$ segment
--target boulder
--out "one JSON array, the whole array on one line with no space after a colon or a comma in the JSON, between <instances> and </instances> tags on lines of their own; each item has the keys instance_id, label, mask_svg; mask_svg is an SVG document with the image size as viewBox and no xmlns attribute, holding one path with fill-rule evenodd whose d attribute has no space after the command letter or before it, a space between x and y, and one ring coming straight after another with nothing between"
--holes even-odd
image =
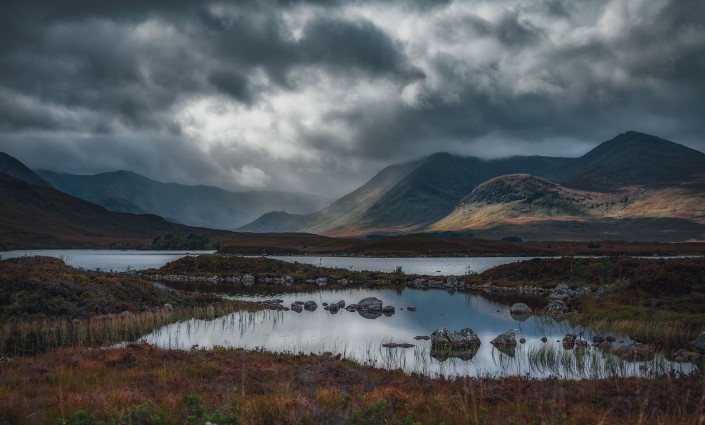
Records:
<instances>
[{"instance_id":1,"label":"boulder","mask_svg":"<svg viewBox=\"0 0 705 425\"><path fill-rule=\"evenodd\" d=\"M569 333L564 336L562 343L563 348L567 350L572 349L575 347L576 339L576 335L571 333Z\"/></svg>"},{"instance_id":2,"label":"boulder","mask_svg":"<svg viewBox=\"0 0 705 425\"><path fill-rule=\"evenodd\" d=\"M527 304L523 303L514 303L511 307L510 309L510 313L517 315L528 315L532 313L531 309Z\"/></svg>"},{"instance_id":3,"label":"boulder","mask_svg":"<svg viewBox=\"0 0 705 425\"><path fill-rule=\"evenodd\" d=\"M314 301L306 301L304 304L304 309L308 311L314 311L316 310L318 306L316 302Z\"/></svg>"},{"instance_id":4,"label":"boulder","mask_svg":"<svg viewBox=\"0 0 705 425\"><path fill-rule=\"evenodd\" d=\"M345 309L350 312L354 312L357 311L358 307L357 304L350 304L346 306Z\"/></svg>"},{"instance_id":5,"label":"boulder","mask_svg":"<svg viewBox=\"0 0 705 425\"><path fill-rule=\"evenodd\" d=\"M337 302L338 307L342 309L343 308L347 305L346 304L344 300L341 300Z\"/></svg>"},{"instance_id":6,"label":"boulder","mask_svg":"<svg viewBox=\"0 0 705 425\"><path fill-rule=\"evenodd\" d=\"M165 303L163 306L163 308L167 311L173 311L174 309L174 307L169 303Z\"/></svg>"},{"instance_id":7,"label":"boulder","mask_svg":"<svg viewBox=\"0 0 705 425\"><path fill-rule=\"evenodd\" d=\"M544 343L546 343L548 341L547 337L543 336L540 340Z\"/></svg>"},{"instance_id":8,"label":"boulder","mask_svg":"<svg viewBox=\"0 0 705 425\"><path fill-rule=\"evenodd\" d=\"M514 331L508 331L501 334L494 338L490 343L495 346L514 346L517 344Z\"/></svg>"},{"instance_id":9,"label":"boulder","mask_svg":"<svg viewBox=\"0 0 705 425\"><path fill-rule=\"evenodd\" d=\"M433 331L430 338L432 346L435 348L454 349L468 349L472 347L480 347L481 342L477 334L470 328L465 328L459 331L450 331L444 327Z\"/></svg>"},{"instance_id":10,"label":"boulder","mask_svg":"<svg viewBox=\"0 0 705 425\"><path fill-rule=\"evenodd\" d=\"M416 307L414 306L408 306L407 309L409 311L414 312L416 311Z\"/></svg>"},{"instance_id":11,"label":"boulder","mask_svg":"<svg viewBox=\"0 0 705 425\"><path fill-rule=\"evenodd\" d=\"M375 297L369 297L363 299L357 303L358 310L369 311L381 311L383 307L383 301Z\"/></svg>"},{"instance_id":12,"label":"boulder","mask_svg":"<svg viewBox=\"0 0 705 425\"><path fill-rule=\"evenodd\" d=\"M291 310L295 312L300 313L303 311L303 304L292 303L291 306Z\"/></svg>"},{"instance_id":13,"label":"boulder","mask_svg":"<svg viewBox=\"0 0 705 425\"><path fill-rule=\"evenodd\" d=\"M395 312L395 307L390 305L386 305L388 306L384 306L381 311L385 314L394 314Z\"/></svg>"},{"instance_id":14,"label":"boulder","mask_svg":"<svg viewBox=\"0 0 705 425\"><path fill-rule=\"evenodd\" d=\"M616 349L615 354L622 358L626 360L641 361L649 360L653 357L654 353L654 348L649 345L637 343L633 343L628 345L622 346Z\"/></svg>"},{"instance_id":15,"label":"boulder","mask_svg":"<svg viewBox=\"0 0 705 425\"><path fill-rule=\"evenodd\" d=\"M605 341L605 339L603 336L599 335L595 335L593 338L593 342L597 344L599 344Z\"/></svg>"},{"instance_id":16,"label":"boulder","mask_svg":"<svg viewBox=\"0 0 705 425\"><path fill-rule=\"evenodd\" d=\"M415 336L414 339L417 340L430 340L430 336Z\"/></svg>"},{"instance_id":17,"label":"boulder","mask_svg":"<svg viewBox=\"0 0 705 425\"><path fill-rule=\"evenodd\" d=\"M523 337L519 339L519 342L522 344L526 343L526 339Z\"/></svg>"},{"instance_id":18,"label":"boulder","mask_svg":"<svg viewBox=\"0 0 705 425\"><path fill-rule=\"evenodd\" d=\"M337 313L338 312L340 308L337 303L333 303L328 306L328 310L333 314Z\"/></svg>"},{"instance_id":19,"label":"boulder","mask_svg":"<svg viewBox=\"0 0 705 425\"><path fill-rule=\"evenodd\" d=\"M319 286L326 286L328 282L327 283L327 278L323 278L317 278L315 281L315 283Z\"/></svg>"}]
</instances>

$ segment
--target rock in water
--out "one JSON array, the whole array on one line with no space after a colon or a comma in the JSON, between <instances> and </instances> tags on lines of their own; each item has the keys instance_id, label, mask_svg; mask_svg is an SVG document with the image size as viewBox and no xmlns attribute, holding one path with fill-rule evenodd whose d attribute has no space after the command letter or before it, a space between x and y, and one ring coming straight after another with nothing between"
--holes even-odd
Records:
<instances>
[{"instance_id":1,"label":"rock in water","mask_svg":"<svg viewBox=\"0 0 705 425\"><path fill-rule=\"evenodd\" d=\"M564 337L562 341L562 345L564 349L573 349L575 345L576 341L576 335L574 334L569 333L564 336Z\"/></svg>"},{"instance_id":2,"label":"rock in water","mask_svg":"<svg viewBox=\"0 0 705 425\"><path fill-rule=\"evenodd\" d=\"M499 346L504 346L515 345L517 344L514 331L508 331L499 335L490 342L492 345Z\"/></svg>"},{"instance_id":3,"label":"rock in water","mask_svg":"<svg viewBox=\"0 0 705 425\"><path fill-rule=\"evenodd\" d=\"M369 297L363 299L357 303L358 310L369 311L381 311L383 307L383 301L375 297Z\"/></svg>"},{"instance_id":4,"label":"rock in water","mask_svg":"<svg viewBox=\"0 0 705 425\"><path fill-rule=\"evenodd\" d=\"M470 328L465 328L459 331L450 331L445 328L441 328L432 332L431 337L431 343L434 348L461 349L467 349L480 346L481 342L476 333Z\"/></svg>"},{"instance_id":5,"label":"rock in water","mask_svg":"<svg viewBox=\"0 0 705 425\"><path fill-rule=\"evenodd\" d=\"M518 315L527 315L532 313L531 309L527 304L523 303L515 303L511 306L510 311L510 313Z\"/></svg>"},{"instance_id":6,"label":"rock in water","mask_svg":"<svg viewBox=\"0 0 705 425\"><path fill-rule=\"evenodd\" d=\"M648 360L652 358L654 354L654 348L650 345L635 343L628 345L619 347L615 350L615 354L622 358L626 360L643 361Z\"/></svg>"},{"instance_id":7,"label":"rock in water","mask_svg":"<svg viewBox=\"0 0 705 425\"><path fill-rule=\"evenodd\" d=\"M308 311L312 311L316 310L318 306L316 302L314 301L308 301L304 303L304 309L306 309Z\"/></svg>"}]
</instances>

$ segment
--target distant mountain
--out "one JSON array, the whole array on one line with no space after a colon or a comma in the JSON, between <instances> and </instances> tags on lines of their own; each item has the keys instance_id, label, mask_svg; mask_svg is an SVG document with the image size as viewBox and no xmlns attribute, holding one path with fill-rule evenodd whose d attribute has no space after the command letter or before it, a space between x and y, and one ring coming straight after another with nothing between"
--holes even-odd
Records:
<instances>
[{"instance_id":1,"label":"distant mountain","mask_svg":"<svg viewBox=\"0 0 705 425\"><path fill-rule=\"evenodd\" d=\"M31 184L48 187L52 186L42 178L27 167L21 162L15 158L3 152L0 152L0 172L6 174L11 177L24 181Z\"/></svg>"},{"instance_id":2,"label":"distant mountain","mask_svg":"<svg viewBox=\"0 0 705 425\"><path fill-rule=\"evenodd\" d=\"M600 145L583 156L574 160L564 172L564 178L558 180L565 186L581 189L600 191L611 191L630 186L663 187L691 181L705 174L705 153L647 134L631 131L622 134Z\"/></svg>"},{"instance_id":3,"label":"distant mountain","mask_svg":"<svg viewBox=\"0 0 705 425\"><path fill-rule=\"evenodd\" d=\"M704 196L705 154L672 142L641 133L627 131L578 158L562 158L533 156L486 160L470 157L466 158L440 153L411 163L391 166L381 172L360 189L334 203L327 209L315 214L295 216L285 214L267 215L241 228L246 231L298 231L332 235L357 235L373 233L400 233L413 231L477 229L511 219L514 226L533 218L560 220L569 217L581 217L586 220L598 217L613 220L629 217L638 218L674 218L699 221L700 198ZM379 180L379 175L394 175L394 179ZM486 196L503 192L508 198ZM508 174L514 176L491 180Z\"/></svg>"},{"instance_id":4,"label":"distant mountain","mask_svg":"<svg viewBox=\"0 0 705 425\"><path fill-rule=\"evenodd\" d=\"M292 217L282 214L265 216L239 229L243 231L259 231L263 232L284 231L310 232L331 235L347 236L367 233L371 231L386 233L417 231L440 219L450 212L458 202L479 183L506 172L529 172L554 178L571 159L534 156L487 160L454 156L446 153L438 153L417 161L389 166L383 170L359 189L340 199L324 210L314 214Z\"/></svg>"},{"instance_id":5,"label":"distant mountain","mask_svg":"<svg viewBox=\"0 0 705 425\"><path fill-rule=\"evenodd\" d=\"M102 207L44 186L32 185L0 172L0 249L36 248L99 247L106 248L113 242L150 243L157 236L172 234L176 235L203 234L213 237L232 234L228 232L183 226L169 222L155 215L139 215L109 211Z\"/></svg>"},{"instance_id":6,"label":"distant mountain","mask_svg":"<svg viewBox=\"0 0 705 425\"><path fill-rule=\"evenodd\" d=\"M297 232L306 231L312 233L324 233L332 229L343 234L347 228L356 228L362 225L361 220L364 214L393 187L423 162L417 161L402 164L397 164L387 167L381 171L360 188L341 198L322 210L312 214L300 215L295 215L282 212L266 214L253 222L243 226L239 230L249 232Z\"/></svg>"},{"instance_id":7,"label":"distant mountain","mask_svg":"<svg viewBox=\"0 0 705 425\"><path fill-rule=\"evenodd\" d=\"M188 225L221 229L235 229L267 212L281 210L297 214L310 213L321 209L330 203L329 199L302 193L266 191L232 192L210 186L190 186L172 183L162 183L132 172L120 171L89 175L62 174L49 171L37 171L40 175L59 190L114 211L140 214L147 213L156 214L174 222Z\"/></svg>"}]
</instances>

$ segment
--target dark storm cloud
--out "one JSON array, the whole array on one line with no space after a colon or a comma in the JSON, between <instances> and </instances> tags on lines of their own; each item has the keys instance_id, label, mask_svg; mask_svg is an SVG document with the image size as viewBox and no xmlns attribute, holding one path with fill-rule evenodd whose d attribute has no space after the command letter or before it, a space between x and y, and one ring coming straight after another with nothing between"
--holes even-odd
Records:
<instances>
[{"instance_id":1,"label":"dark storm cloud","mask_svg":"<svg viewBox=\"0 0 705 425\"><path fill-rule=\"evenodd\" d=\"M33 165L68 172L94 172L125 168L164 180L214 184L231 188L245 187L296 190L323 190L338 195L363 181L381 166L444 150L484 156L534 153L573 154L628 129L645 131L699 148L705 148L705 125L701 117L705 90L705 4L701 0L635 1L627 4L618 0L545 0L536 2L468 0L245 0L229 2L156 0L111 2L86 0L6 0L0 6L0 148Z\"/></svg>"}]
</instances>

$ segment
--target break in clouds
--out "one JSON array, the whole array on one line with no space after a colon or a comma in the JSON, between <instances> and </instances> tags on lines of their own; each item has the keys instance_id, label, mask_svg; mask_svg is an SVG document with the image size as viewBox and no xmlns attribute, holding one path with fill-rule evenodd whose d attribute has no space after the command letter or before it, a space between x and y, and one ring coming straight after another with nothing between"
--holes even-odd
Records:
<instances>
[{"instance_id":1,"label":"break in clouds","mask_svg":"<svg viewBox=\"0 0 705 425\"><path fill-rule=\"evenodd\" d=\"M336 197L357 187L385 165L441 151L489 157L523 154L576 156L625 130L640 130L705 150L705 122L702 118L705 89L705 3L701 0L490 1L370 0L173 1L11 0L0 5L0 148L33 167L73 173L92 173L126 168L162 181L210 184L230 189L271 189L303 191Z\"/></svg>"}]
</instances>

